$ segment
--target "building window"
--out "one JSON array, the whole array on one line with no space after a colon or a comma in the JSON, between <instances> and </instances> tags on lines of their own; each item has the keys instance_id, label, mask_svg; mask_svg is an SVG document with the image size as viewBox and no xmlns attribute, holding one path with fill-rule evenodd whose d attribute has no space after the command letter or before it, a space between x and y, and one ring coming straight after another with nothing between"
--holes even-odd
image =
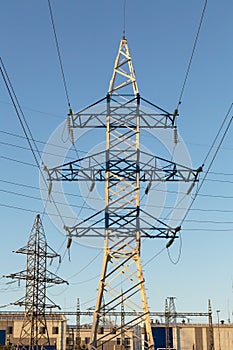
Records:
<instances>
[{"instance_id":1,"label":"building window","mask_svg":"<svg viewBox=\"0 0 233 350\"><path fill-rule=\"evenodd\" d=\"M89 344L90 342L90 337L85 337L85 344Z\"/></svg>"},{"instance_id":2,"label":"building window","mask_svg":"<svg viewBox=\"0 0 233 350\"><path fill-rule=\"evenodd\" d=\"M55 326L56 327L52 327L52 334L59 334L59 327Z\"/></svg>"},{"instance_id":3,"label":"building window","mask_svg":"<svg viewBox=\"0 0 233 350\"><path fill-rule=\"evenodd\" d=\"M9 326L7 329L7 333L9 334L13 334L13 326Z\"/></svg>"},{"instance_id":4,"label":"building window","mask_svg":"<svg viewBox=\"0 0 233 350\"><path fill-rule=\"evenodd\" d=\"M130 338L125 338L125 345L130 345Z\"/></svg>"},{"instance_id":5,"label":"building window","mask_svg":"<svg viewBox=\"0 0 233 350\"><path fill-rule=\"evenodd\" d=\"M121 345L121 338L117 338L116 340L116 344L119 345Z\"/></svg>"}]
</instances>

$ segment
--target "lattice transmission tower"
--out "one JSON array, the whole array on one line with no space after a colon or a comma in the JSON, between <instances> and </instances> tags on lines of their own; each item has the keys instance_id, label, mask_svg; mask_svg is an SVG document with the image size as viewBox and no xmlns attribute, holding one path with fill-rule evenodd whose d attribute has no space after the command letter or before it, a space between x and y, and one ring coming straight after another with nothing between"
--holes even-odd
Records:
<instances>
[{"instance_id":1,"label":"lattice transmission tower","mask_svg":"<svg viewBox=\"0 0 233 350\"><path fill-rule=\"evenodd\" d=\"M97 237L104 238L104 251L102 267L93 319L91 338L89 349L104 348L105 344L117 337L123 339L128 336L127 332L137 326L141 326L145 335L142 345L149 350L154 348L149 309L145 289L145 284L140 255L142 238L164 238L168 240L169 244L177 237L180 227L171 227L142 209L140 205L140 186L142 182L147 184L146 195L154 182L178 181L195 182L201 169L195 170L155 156L142 150L140 146L140 129L175 128L176 113L169 113L140 96L127 41L124 36L121 40L107 96L77 113L70 113L68 123L71 136L75 128L79 130L85 128L105 129L106 135L106 148L102 151L50 169L46 168L49 174L49 181L83 181L90 183L89 187L92 191L95 183L100 182L105 183L105 208L83 220L79 220L78 224L72 227L65 227L69 237ZM126 314L130 310L134 316L125 318L124 325L115 323L108 317L111 312L117 310L121 311L122 303ZM110 333L98 334L99 325L106 324L107 319L110 326Z\"/></svg>"},{"instance_id":2,"label":"lattice transmission tower","mask_svg":"<svg viewBox=\"0 0 233 350\"><path fill-rule=\"evenodd\" d=\"M59 306L53 303L46 295L47 284L59 284L68 283L53 273L47 270L47 259L60 258L60 255L55 252L47 243L45 234L39 214L38 214L34 222L32 229L30 233L28 242L26 246L17 250L16 253L26 254L27 258L27 265L26 270L11 274L5 277L21 280L26 280L26 290L25 297L14 303L14 305L25 306L25 310L23 324L21 329L20 336L17 347L32 350L37 350L40 348L50 344L45 312L48 309L59 307Z\"/></svg>"},{"instance_id":3,"label":"lattice transmission tower","mask_svg":"<svg viewBox=\"0 0 233 350\"><path fill-rule=\"evenodd\" d=\"M167 297L165 301L165 313L166 335L166 349L171 349L171 338L172 338L170 333L172 332L172 328L169 327L172 325L176 325L177 321L177 314L175 304L175 297Z\"/></svg>"}]
</instances>

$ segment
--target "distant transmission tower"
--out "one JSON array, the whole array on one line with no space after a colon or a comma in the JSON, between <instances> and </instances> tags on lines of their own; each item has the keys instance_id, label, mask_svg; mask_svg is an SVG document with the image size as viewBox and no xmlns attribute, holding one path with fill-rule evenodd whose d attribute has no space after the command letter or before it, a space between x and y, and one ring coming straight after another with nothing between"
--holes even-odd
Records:
<instances>
[{"instance_id":1,"label":"distant transmission tower","mask_svg":"<svg viewBox=\"0 0 233 350\"><path fill-rule=\"evenodd\" d=\"M79 350L80 350L81 346L81 328L80 311L80 302L79 298L77 298L77 302L76 319L76 346L75 348Z\"/></svg>"},{"instance_id":2,"label":"distant transmission tower","mask_svg":"<svg viewBox=\"0 0 233 350\"><path fill-rule=\"evenodd\" d=\"M132 62L126 38L121 39L107 96L76 114L70 114L68 126L71 135L74 128L87 128L104 129L106 133L106 150L48 170L50 181L84 181L90 183L90 191L94 189L95 182L105 182L105 209L94 214L72 227L66 227L69 237L97 237L104 238L104 253L102 267L93 319L91 339L89 345L90 349L102 348L115 338L124 338L123 334L137 326L141 326L145 331L145 338L142 345L147 349L154 349L150 317L140 256L141 246L141 238L167 238L169 246L178 235L180 227L171 227L142 209L140 205L140 182L147 183L145 194L149 192L152 183L162 181L187 181L195 182L201 169L195 170L155 156L142 150L140 146L140 129L175 128L175 118L177 113L171 114L153 104L140 96ZM111 311L121 310L122 302L124 306L125 324L114 324L109 317ZM98 334L98 326L103 324L108 319L112 324L111 333ZM135 312L133 316L127 316L127 312ZM98 110L93 108L98 105Z\"/></svg>"},{"instance_id":3,"label":"distant transmission tower","mask_svg":"<svg viewBox=\"0 0 233 350\"><path fill-rule=\"evenodd\" d=\"M209 326L209 345L208 350L215 350L214 339L213 323L212 316L212 309L210 300L208 300L208 310Z\"/></svg>"},{"instance_id":4,"label":"distant transmission tower","mask_svg":"<svg viewBox=\"0 0 233 350\"><path fill-rule=\"evenodd\" d=\"M40 217L40 215L37 215L30 234L27 246L19 249L16 253L26 254L27 258L27 269L7 276L9 278L15 278L19 280L26 280L26 292L24 298L14 303L14 305L25 306L25 311L23 323L18 344L19 347L31 350L38 350L40 346L50 345L49 337L46 320L45 312L47 308L52 308L57 307L46 295L46 288L47 284L58 284L67 283L67 282L47 270L47 259L52 258L61 257L52 249L48 246L45 234ZM50 304L47 304L47 298Z\"/></svg>"},{"instance_id":5,"label":"distant transmission tower","mask_svg":"<svg viewBox=\"0 0 233 350\"><path fill-rule=\"evenodd\" d=\"M177 315L175 305L175 297L167 297L165 301L165 316L166 334L166 349L170 349L171 348L170 333L170 325L173 324L173 325L177 323Z\"/></svg>"}]
</instances>

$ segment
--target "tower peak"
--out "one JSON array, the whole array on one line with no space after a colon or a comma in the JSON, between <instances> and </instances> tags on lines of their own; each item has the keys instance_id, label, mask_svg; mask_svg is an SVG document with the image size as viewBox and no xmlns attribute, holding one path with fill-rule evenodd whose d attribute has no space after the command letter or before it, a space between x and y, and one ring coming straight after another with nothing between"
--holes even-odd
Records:
<instances>
[{"instance_id":1,"label":"tower peak","mask_svg":"<svg viewBox=\"0 0 233 350\"><path fill-rule=\"evenodd\" d=\"M129 49L125 35L123 35L122 39L121 39L118 52L115 61L112 77L110 81L108 92L110 94L117 92L117 94L133 94L135 97L139 93L136 78L134 69ZM130 88L132 89L130 92Z\"/></svg>"}]
</instances>

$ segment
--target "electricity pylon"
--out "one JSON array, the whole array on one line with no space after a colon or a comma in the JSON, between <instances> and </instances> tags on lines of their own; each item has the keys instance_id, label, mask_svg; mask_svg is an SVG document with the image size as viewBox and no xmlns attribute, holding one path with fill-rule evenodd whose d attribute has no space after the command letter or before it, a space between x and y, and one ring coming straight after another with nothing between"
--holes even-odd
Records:
<instances>
[{"instance_id":1,"label":"electricity pylon","mask_svg":"<svg viewBox=\"0 0 233 350\"><path fill-rule=\"evenodd\" d=\"M9 278L15 278L19 280L26 280L26 290L25 297L14 303L14 305L25 306L25 310L23 323L18 343L18 347L33 350L38 350L39 347L43 347L50 344L45 312L47 308L60 307L53 303L46 295L46 290L47 284L59 284L68 283L56 275L47 270L47 259L59 257L61 256L48 246L45 234L39 214L38 214L33 225L28 241L27 246L19 249L16 253L26 254L27 258L27 269L7 276ZM47 304L47 299L51 303Z\"/></svg>"},{"instance_id":2,"label":"electricity pylon","mask_svg":"<svg viewBox=\"0 0 233 350\"><path fill-rule=\"evenodd\" d=\"M76 319L76 344L75 348L79 350L80 350L81 346L81 328L80 311L80 302L79 298L77 298L77 302Z\"/></svg>"},{"instance_id":3,"label":"electricity pylon","mask_svg":"<svg viewBox=\"0 0 233 350\"><path fill-rule=\"evenodd\" d=\"M49 175L49 181L86 181L92 191L96 182L105 182L105 211L99 211L72 227L65 227L69 237L104 237L104 253L102 267L93 319L92 332L89 346L91 350L101 347L116 337L121 338L123 333L139 325L145 330L145 338L142 345L149 350L154 348L150 317L145 288L145 282L140 258L141 238L167 238L169 246L178 235L180 227L171 227L142 209L140 205L140 182L146 183L147 187L144 193L148 194L151 184L157 181L175 181L196 182L201 168L195 170L155 156L140 149L140 129L175 128L175 120L177 113L170 113L148 101L140 96L133 66L126 38L121 39L107 96L77 113L70 113L68 121L69 134L73 143L73 129L94 128L98 130L102 128L106 131L106 150L53 168L45 168ZM124 302L125 315L127 311L135 311L135 316L125 318L125 325L113 323L109 317L109 322L112 326L110 333L98 334L98 326L105 323L112 310L119 310ZM92 106L98 106L98 110L94 110Z\"/></svg>"},{"instance_id":4,"label":"electricity pylon","mask_svg":"<svg viewBox=\"0 0 233 350\"><path fill-rule=\"evenodd\" d=\"M171 348L170 335L170 325L172 324L176 324L177 322L177 315L175 305L175 297L167 297L165 301L165 315L166 333L166 349L170 349Z\"/></svg>"},{"instance_id":5,"label":"electricity pylon","mask_svg":"<svg viewBox=\"0 0 233 350\"><path fill-rule=\"evenodd\" d=\"M212 316L212 312L211 303L209 299L208 301L208 310L209 326L209 345L208 350L215 350L214 339L213 325Z\"/></svg>"}]
</instances>

